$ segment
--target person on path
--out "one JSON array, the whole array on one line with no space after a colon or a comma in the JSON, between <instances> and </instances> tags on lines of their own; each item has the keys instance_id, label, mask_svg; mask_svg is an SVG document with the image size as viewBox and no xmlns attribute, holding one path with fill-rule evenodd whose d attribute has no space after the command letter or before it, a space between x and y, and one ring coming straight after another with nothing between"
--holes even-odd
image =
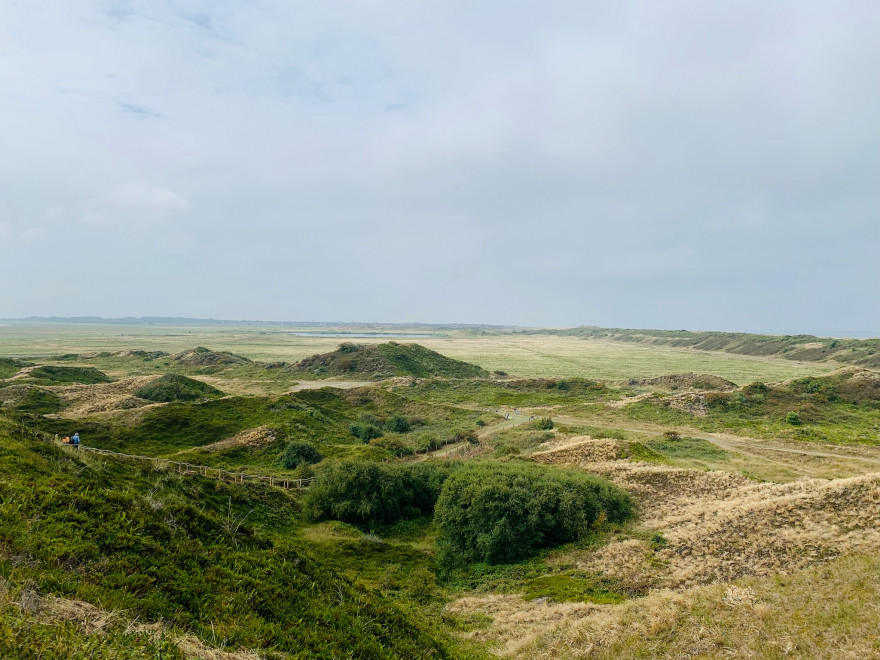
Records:
<instances>
[{"instance_id":1,"label":"person on path","mask_svg":"<svg viewBox=\"0 0 880 660\"><path fill-rule=\"evenodd\" d=\"M80 444L80 439L79 434L75 432L73 436L70 438L70 442L73 446L77 450Z\"/></svg>"},{"instance_id":2,"label":"person on path","mask_svg":"<svg viewBox=\"0 0 880 660\"><path fill-rule=\"evenodd\" d=\"M62 443L67 444L71 443L70 442L70 437L68 436L66 436L62 439Z\"/></svg>"}]
</instances>

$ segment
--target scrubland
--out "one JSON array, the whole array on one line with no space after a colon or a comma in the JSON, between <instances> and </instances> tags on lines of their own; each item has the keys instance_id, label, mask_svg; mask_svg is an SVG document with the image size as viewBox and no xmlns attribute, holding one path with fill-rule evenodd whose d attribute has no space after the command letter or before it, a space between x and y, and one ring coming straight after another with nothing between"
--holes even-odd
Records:
<instances>
[{"instance_id":1,"label":"scrubland","mask_svg":"<svg viewBox=\"0 0 880 660\"><path fill-rule=\"evenodd\" d=\"M459 335L380 344L337 349L339 339L281 337L208 328L194 341L148 329L137 337L58 336L17 346L0 365L0 653L3 657L188 658L239 660L322 657L712 658L880 658L880 376L871 370L833 365L567 337ZM257 484L228 483L188 469L156 471L150 463L88 453L88 447L285 478L315 478L307 489L287 491ZM54 439L78 430L86 447L75 453ZM290 348L300 339L321 355L309 357ZM457 360L474 353L476 367Z\"/></svg>"}]
</instances>

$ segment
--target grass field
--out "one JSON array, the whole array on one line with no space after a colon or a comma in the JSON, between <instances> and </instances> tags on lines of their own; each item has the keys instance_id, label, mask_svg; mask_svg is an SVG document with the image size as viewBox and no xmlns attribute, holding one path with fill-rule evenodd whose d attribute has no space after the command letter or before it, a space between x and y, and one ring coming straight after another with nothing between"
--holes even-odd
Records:
<instances>
[{"instance_id":1,"label":"grass field","mask_svg":"<svg viewBox=\"0 0 880 660\"><path fill-rule=\"evenodd\" d=\"M547 335L517 335L511 334L477 335L460 331L446 333L443 337L418 338L412 340L450 357L476 364L490 371L500 370L512 374L531 377L578 377L612 380L649 377L682 372L710 373L743 384L758 380L770 382L831 371L833 364L802 363L781 359L734 355L661 346L650 346ZM0 355L16 357L133 349L174 353L200 346L234 352L255 360L291 362L335 349L344 338L295 335L292 330L254 326L181 326L36 323L0 325ZM389 340L377 338L357 338L358 343L377 343Z\"/></svg>"}]
</instances>

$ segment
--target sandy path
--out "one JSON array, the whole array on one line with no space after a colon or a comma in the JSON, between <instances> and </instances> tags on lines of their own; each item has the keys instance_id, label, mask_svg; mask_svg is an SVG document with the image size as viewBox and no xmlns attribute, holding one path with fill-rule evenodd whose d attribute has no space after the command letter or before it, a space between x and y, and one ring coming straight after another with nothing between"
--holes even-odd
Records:
<instances>
[{"instance_id":1,"label":"sandy path","mask_svg":"<svg viewBox=\"0 0 880 660\"><path fill-rule=\"evenodd\" d=\"M302 381L291 387L287 392L295 392L305 390L318 389L328 387L343 389L351 389L379 385L382 381L352 381L330 380L320 380L316 381Z\"/></svg>"}]
</instances>

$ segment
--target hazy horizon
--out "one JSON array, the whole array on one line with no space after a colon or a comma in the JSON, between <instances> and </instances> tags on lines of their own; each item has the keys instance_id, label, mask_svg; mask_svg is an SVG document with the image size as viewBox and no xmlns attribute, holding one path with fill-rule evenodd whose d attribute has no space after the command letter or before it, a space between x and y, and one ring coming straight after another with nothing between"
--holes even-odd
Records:
<instances>
[{"instance_id":1,"label":"hazy horizon","mask_svg":"<svg viewBox=\"0 0 880 660\"><path fill-rule=\"evenodd\" d=\"M229 325L261 325L287 327L332 327L336 326L375 327L476 328L483 327L505 329L571 329L579 326L523 325L498 324L474 322L457 322L431 323L415 321L309 320L207 318L159 316L155 317L107 317L89 316L81 317L31 316L14 318L0 318L0 327L9 323L51 323L133 325L144 324L179 326L204 324ZM752 333L751 331L726 328L651 327L627 328L581 324L581 326L605 329L686 331L691 332L731 332ZM837 338L872 339L879 336L865 332L853 331L816 336ZM753 333L773 335L811 335L815 332L775 332Z\"/></svg>"},{"instance_id":2,"label":"hazy horizon","mask_svg":"<svg viewBox=\"0 0 880 660\"><path fill-rule=\"evenodd\" d=\"M146 2L135 0L73 0L63 3L11 3L0 10L0 249L0 316L171 316L258 319L332 318L555 327L703 328L746 332L857 336L880 336L880 121L880 5L873 2L608 3L556 0L537 6L518 2L348 4L344 9L324 3Z\"/></svg>"}]
</instances>

